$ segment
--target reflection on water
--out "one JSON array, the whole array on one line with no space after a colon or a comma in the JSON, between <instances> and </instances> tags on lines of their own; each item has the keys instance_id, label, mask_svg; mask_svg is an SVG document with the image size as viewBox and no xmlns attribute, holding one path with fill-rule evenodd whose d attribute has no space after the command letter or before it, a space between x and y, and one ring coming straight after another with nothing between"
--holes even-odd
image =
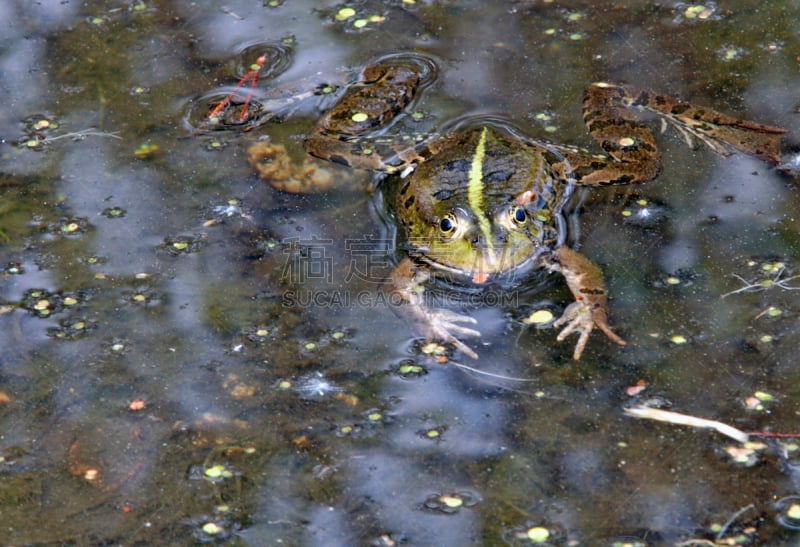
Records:
<instances>
[{"instance_id":1,"label":"reflection on water","mask_svg":"<svg viewBox=\"0 0 800 547\"><path fill-rule=\"evenodd\" d=\"M244 152L248 144L268 136L300 157L300 141L328 97L287 100L319 86L346 84L367 61L414 50L437 60L437 76L417 106L426 132L465 116L505 117L537 138L588 145L579 116L582 89L591 80L617 80L668 91L753 119L792 128L797 46L795 6L740 1L719 5L566 2L362 2L351 6L329 2L127 3L0 2L3 107L0 111L0 457L0 544L196 543L345 545L610 544L615 540L657 545L691 540L771 544L797 541L797 446L792 439L772 439L745 449L711 432L632 420L621 413L628 402L659 402L679 411L728 422L746 431L797 432L797 295L798 191L766 166L742 156L720 159L668 135L659 139L665 163L662 177L647 186L584 193L577 237L585 253L603 266L611 288L613 321L631 344L623 350L596 337L578 364L550 330L520 325L529 303L474 310L481 325L480 360L458 367L460 358L414 341L411 329L379 303L383 280L396 258L384 252L391 235L363 192L294 197L271 189L251 173ZM278 53L253 92L261 104L282 104L281 115L258 130L198 132L195 121L230 90L266 47ZM321 271L289 276L316 241L324 241ZM555 309L569 299L558 282L533 298ZM353 305L326 299L309 304L288 294L366 295Z\"/></svg>"}]
</instances>

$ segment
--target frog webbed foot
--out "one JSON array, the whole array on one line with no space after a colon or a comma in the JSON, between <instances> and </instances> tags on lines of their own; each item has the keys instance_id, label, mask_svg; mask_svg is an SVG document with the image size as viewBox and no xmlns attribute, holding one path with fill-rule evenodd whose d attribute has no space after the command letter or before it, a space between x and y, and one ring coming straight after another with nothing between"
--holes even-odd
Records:
<instances>
[{"instance_id":1,"label":"frog webbed foot","mask_svg":"<svg viewBox=\"0 0 800 547\"><path fill-rule=\"evenodd\" d=\"M481 332L464 325L478 323L474 318L445 309L431 309L426 306L423 285L430 277L431 273L428 267L406 257L393 271L386 283L386 287L391 295L394 303L393 310L399 315L407 319L418 333L428 341L436 340L451 344L456 348L475 360L479 356L457 337L479 337Z\"/></svg>"},{"instance_id":2,"label":"frog webbed foot","mask_svg":"<svg viewBox=\"0 0 800 547\"><path fill-rule=\"evenodd\" d=\"M561 317L554 324L555 328L566 324L557 337L557 341L561 341L574 332L580 330L580 335L573 354L574 360L579 360L591 334L595 327L599 328L607 337L616 343L623 346L627 343L613 332L608 324L606 311L604 307L596 307L580 301L576 301L568 306Z\"/></svg>"},{"instance_id":3,"label":"frog webbed foot","mask_svg":"<svg viewBox=\"0 0 800 547\"><path fill-rule=\"evenodd\" d=\"M545 262L547 269L559 272L564 276L568 286L575 297L576 301L567 307L563 315L553 325L557 327L566 324L557 337L557 341L562 341L572 333L580 330L580 335L573 354L574 360L579 360L591 334L595 327L599 329L612 341L622 346L627 343L612 331L607 320L607 292L601 271L598 267L582 255L575 251L566 247L561 247L552 252Z\"/></svg>"},{"instance_id":4,"label":"frog webbed foot","mask_svg":"<svg viewBox=\"0 0 800 547\"><path fill-rule=\"evenodd\" d=\"M436 310L430 310L426 312L426 327L418 326L418 330L424 333L426 339L434 339L443 341L451 344L456 348L473 359L478 359L478 355L468 346L455 336L479 337L481 333L474 329L464 326L458 323L464 323L475 324L477 321L472 317L443 309Z\"/></svg>"}]
</instances>

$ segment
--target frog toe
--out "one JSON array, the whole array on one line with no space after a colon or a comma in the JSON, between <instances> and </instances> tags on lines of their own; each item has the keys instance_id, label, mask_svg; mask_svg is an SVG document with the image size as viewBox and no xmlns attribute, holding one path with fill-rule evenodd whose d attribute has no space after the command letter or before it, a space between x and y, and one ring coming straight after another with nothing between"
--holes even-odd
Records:
<instances>
[{"instance_id":1,"label":"frog toe","mask_svg":"<svg viewBox=\"0 0 800 547\"><path fill-rule=\"evenodd\" d=\"M468 346L458 339L456 335L464 337L478 337L482 334L477 330L464 326L458 323L467 323L474 324L478 322L473 318L446 310L438 310L430 314L430 334L429 338L439 339L451 344L459 350L473 359L478 359L478 355Z\"/></svg>"},{"instance_id":2,"label":"frog toe","mask_svg":"<svg viewBox=\"0 0 800 547\"><path fill-rule=\"evenodd\" d=\"M581 332L573 353L573 360L579 360L588 342L590 334L596 327L601 331L611 340L619 345L623 346L627 343L612 331L607 321L605 309L601 308L593 309L580 302L575 302L567 308L562 316L554 324L555 328L566 324L557 337L557 341L561 342L574 332Z\"/></svg>"}]
</instances>

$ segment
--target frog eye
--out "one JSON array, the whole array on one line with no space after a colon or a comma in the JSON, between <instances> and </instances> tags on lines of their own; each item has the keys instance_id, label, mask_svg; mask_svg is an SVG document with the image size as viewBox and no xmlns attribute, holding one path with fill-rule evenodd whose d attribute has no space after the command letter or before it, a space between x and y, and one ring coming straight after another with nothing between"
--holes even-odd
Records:
<instances>
[{"instance_id":1,"label":"frog eye","mask_svg":"<svg viewBox=\"0 0 800 547\"><path fill-rule=\"evenodd\" d=\"M523 226L527 219L527 214L523 207L516 206L512 206L509 211L509 216L513 223L518 226Z\"/></svg>"},{"instance_id":2,"label":"frog eye","mask_svg":"<svg viewBox=\"0 0 800 547\"><path fill-rule=\"evenodd\" d=\"M456 238L462 230L463 226L458 217L455 214L451 213L440 219L438 224L440 235L449 238Z\"/></svg>"}]
</instances>

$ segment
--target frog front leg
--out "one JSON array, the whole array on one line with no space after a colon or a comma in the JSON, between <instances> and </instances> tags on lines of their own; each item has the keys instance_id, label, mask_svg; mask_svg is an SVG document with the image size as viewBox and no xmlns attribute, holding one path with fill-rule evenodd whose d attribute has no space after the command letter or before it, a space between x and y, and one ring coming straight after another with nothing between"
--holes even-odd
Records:
<instances>
[{"instance_id":1,"label":"frog front leg","mask_svg":"<svg viewBox=\"0 0 800 547\"><path fill-rule=\"evenodd\" d=\"M479 331L461 325L457 323L477 323L474 318L445 310L431 310L425 305L424 284L430 277L430 270L427 266L415 262L409 258L404 258L393 271L385 285L386 290L391 296L391 302L398 302L394 309L399 315L409 321L414 327L417 332L427 340L439 340L449 343L473 359L478 359L478 355L468 346L459 340L455 335L476 337L481 335Z\"/></svg>"},{"instance_id":2,"label":"frog front leg","mask_svg":"<svg viewBox=\"0 0 800 547\"><path fill-rule=\"evenodd\" d=\"M568 286L576 301L568 306L561 318L554 323L556 327L566 323L564 328L559 334L556 340L561 341L576 330L581 329L580 335L573 354L574 360L579 360L586 345L590 334L596 326L610 339L623 347L627 343L612 331L607 320L607 292L602 273L598 267L581 254L567 247L560 247L545 258L545 265L549 270L559 272L564 276Z\"/></svg>"}]
</instances>

